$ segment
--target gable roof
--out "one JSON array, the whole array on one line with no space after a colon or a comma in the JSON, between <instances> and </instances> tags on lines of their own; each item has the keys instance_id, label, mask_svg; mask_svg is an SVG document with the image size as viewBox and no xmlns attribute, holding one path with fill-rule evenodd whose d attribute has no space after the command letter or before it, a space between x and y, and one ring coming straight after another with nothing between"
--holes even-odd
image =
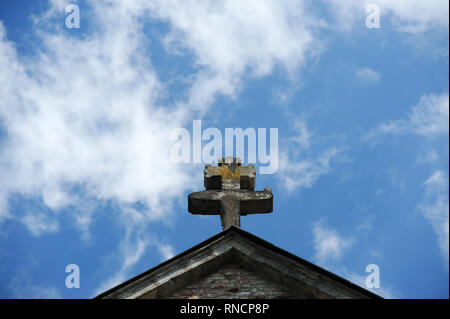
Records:
<instances>
[{"instance_id":1,"label":"gable roof","mask_svg":"<svg viewBox=\"0 0 450 319\"><path fill-rule=\"evenodd\" d=\"M197 245L127 281L104 292L94 298L167 298L175 291L194 281L202 278L231 261L240 263L249 270L269 280L282 285L301 298L382 298L377 295L334 274L278 247L254 235L235 226L232 226Z\"/></svg>"}]
</instances>

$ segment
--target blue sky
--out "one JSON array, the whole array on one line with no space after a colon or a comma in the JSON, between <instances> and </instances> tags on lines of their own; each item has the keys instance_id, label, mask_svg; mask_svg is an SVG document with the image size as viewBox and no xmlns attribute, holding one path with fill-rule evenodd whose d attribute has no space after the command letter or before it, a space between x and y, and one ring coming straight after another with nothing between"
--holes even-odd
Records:
<instances>
[{"instance_id":1,"label":"blue sky","mask_svg":"<svg viewBox=\"0 0 450 319\"><path fill-rule=\"evenodd\" d=\"M177 164L170 161L171 133L178 126L192 131L192 120L202 120L202 129L214 127L224 134L226 128L278 128L278 170L272 174L258 174L256 188L272 187L274 195L274 214L242 217L242 228L268 241L364 287L367 264L378 264L380 271L380 288L371 291L390 298L449 298L449 216L448 7L448 1L340 1L334 0L226 1L219 5L214 1L0 1L0 298L89 298L144 271L221 231L219 216L193 216L187 212L187 194L203 189L203 164ZM80 8L80 28L67 28L65 7L75 2ZM380 28L366 28L366 4L377 4L380 14ZM71 263L80 267L80 288L66 288L66 268Z\"/></svg>"}]
</instances>

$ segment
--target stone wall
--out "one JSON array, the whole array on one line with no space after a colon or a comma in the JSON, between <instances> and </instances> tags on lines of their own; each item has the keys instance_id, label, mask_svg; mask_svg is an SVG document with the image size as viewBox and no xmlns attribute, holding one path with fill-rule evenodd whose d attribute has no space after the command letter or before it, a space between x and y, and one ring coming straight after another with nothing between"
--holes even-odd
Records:
<instances>
[{"instance_id":1,"label":"stone wall","mask_svg":"<svg viewBox=\"0 0 450 319\"><path fill-rule=\"evenodd\" d=\"M236 298L240 299L285 298L296 298L287 291L277 285L255 275L246 270L242 266L235 264L228 264L217 271L198 281L187 286L173 294L171 298L188 299L198 299L218 298L231 299Z\"/></svg>"}]
</instances>

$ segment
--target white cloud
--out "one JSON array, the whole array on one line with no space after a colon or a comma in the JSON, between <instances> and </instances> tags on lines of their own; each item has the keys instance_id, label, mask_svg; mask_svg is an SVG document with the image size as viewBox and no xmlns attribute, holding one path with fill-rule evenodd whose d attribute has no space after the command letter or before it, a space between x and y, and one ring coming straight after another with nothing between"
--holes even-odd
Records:
<instances>
[{"instance_id":1,"label":"white cloud","mask_svg":"<svg viewBox=\"0 0 450 319\"><path fill-rule=\"evenodd\" d=\"M297 119L294 123L294 128L297 133L297 134L292 137L292 141L296 143L300 148L300 150L307 149L310 147L313 134L308 128L306 121L303 119Z\"/></svg>"},{"instance_id":2,"label":"white cloud","mask_svg":"<svg viewBox=\"0 0 450 319\"><path fill-rule=\"evenodd\" d=\"M449 97L448 93L443 93L438 95L434 94L425 95L421 97L419 103L413 107L409 115L406 119L400 119L387 122L380 125L375 129L371 131L362 138L365 140L371 141L383 135L390 134L400 135L401 134L415 134L431 138L437 136L448 135L449 127Z\"/></svg>"},{"instance_id":3,"label":"white cloud","mask_svg":"<svg viewBox=\"0 0 450 319\"><path fill-rule=\"evenodd\" d=\"M291 193L299 189L311 188L317 180L323 175L329 173L331 169L330 165L332 160L339 153L339 149L335 147L330 147L318 153L310 149L315 144L314 133L309 129L305 120L301 117L297 117L293 122L293 126L295 133L285 141L285 144L280 151L278 156L279 164L276 176L278 180L282 183L284 189Z\"/></svg>"},{"instance_id":4,"label":"white cloud","mask_svg":"<svg viewBox=\"0 0 450 319\"><path fill-rule=\"evenodd\" d=\"M449 126L449 97L448 93L443 93L439 95L432 94L422 96L418 104L413 107L408 117L388 122L381 125L364 136L363 139L371 141L387 134L401 135L402 134L412 134L425 137L429 139L440 137L447 137L446 143L448 143ZM448 269L449 231L449 218L448 177L440 170L435 170L424 184L425 190L425 197L418 207L424 216L430 223L438 238L438 244L442 255ZM440 156L438 152L433 149L420 155L416 161L418 163L428 163L434 166ZM400 179L394 169L392 176L392 181L393 185L398 186L403 190L406 184ZM448 147L445 155L448 159Z\"/></svg>"},{"instance_id":5,"label":"white cloud","mask_svg":"<svg viewBox=\"0 0 450 319\"><path fill-rule=\"evenodd\" d=\"M62 295L57 288L51 285L45 284L34 284L31 277L29 273L25 271L23 267L19 267L19 268L12 278L8 281L8 287L13 294L13 298L22 299L62 299Z\"/></svg>"},{"instance_id":6,"label":"white cloud","mask_svg":"<svg viewBox=\"0 0 450 319\"><path fill-rule=\"evenodd\" d=\"M349 237L341 235L334 229L329 227L324 226L323 220L317 221L312 228L315 253L314 258L318 264L336 274L384 298L399 298L400 294L384 281L383 276L383 269L380 270L380 288L368 288L365 283L368 273L365 273L365 269L363 269L359 272L351 271L339 263L342 257L353 245L355 241L355 237ZM370 254L375 258L379 258L380 253L371 251ZM356 230L365 230L367 225L362 226L364 227L357 226ZM372 220L371 216L368 220Z\"/></svg>"},{"instance_id":7,"label":"white cloud","mask_svg":"<svg viewBox=\"0 0 450 319\"><path fill-rule=\"evenodd\" d=\"M96 215L96 205L111 202L124 233L117 251L111 253L123 261L116 272L99 287L105 289L124 280L152 244L166 259L173 255L173 249L148 236L148 224L171 215L173 203L189 188L199 183L192 177L192 168L171 164L168 155L171 144L170 133L173 127L185 127L199 111L206 113L218 94L235 98L241 89L244 77L261 77L269 74L279 65L292 76L317 50L314 35L315 22L309 18L302 1L230 1L223 3L208 1L92 1L81 8L82 27L89 18L94 31L78 37L61 29L60 20L68 1L52 0L50 9L42 15L34 16L36 35L43 46L25 59L18 54L13 43L8 40L5 28L0 24L0 120L7 137L0 150L0 218L16 218L23 222L34 236L59 231L56 212L68 208L84 242L91 242L91 222L100 220ZM188 86L185 98L166 105L160 105L171 89L170 84L161 82L147 51L150 41L142 25L152 19L166 22L169 30L164 39L167 51L192 56L192 72L182 79ZM37 213L32 209L24 213L8 209L8 197L17 194L42 201L46 209ZM141 207L139 211L132 208L137 202ZM89 4L93 10L86 14Z\"/></svg>"},{"instance_id":8,"label":"white cloud","mask_svg":"<svg viewBox=\"0 0 450 319\"><path fill-rule=\"evenodd\" d=\"M428 151L424 154L419 154L419 155L416 160L416 163L420 164L423 163L432 163L436 162L439 158L439 155L437 151L433 149Z\"/></svg>"},{"instance_id":9,"label":"white cloud","mask_svg":"<svg viewBox=\"0 0 450 319\"><path fill-rule=\"evenodd\" d=\"M379 82L381 76L379 73L372 69L367 67L363 67L356 70L356 76L359 81L361 81L361 83L365 83L370 84Z\"/></svg>"},{"instance_id":10,"label":"white cloud","mask_svg":"<svg viewBox=\"0 0 450 319\"><path fill-rule=\"evenodd\" d=\"M161 203L169 203L194 183L190 179L191 172L184 167L171 164L168 158L171 128L182 126L190 121L196 109L207 110L218 93L233 97L240 89L243 77L247 74L258 77L270 74L276 65L282 65L287 72L293 72L304 64L308 55L314 53L313 21L307 15L302 1L257 1L249 2L229 1L224 3L187 1L137 1L97 1L91 3L97 31L83 38L75 38L54 26L54 18L64 12L66 1L53 1L50 10L35 21L46 22L52 32L38 31L43 47L36 56L25 60L18 56L13 43L8 42L4 27L0 26L0 93L3 98L0 104L0 113L8 138L1 151L0 174L6 182L1 189L1 216L11 216L6 204L8 196L15 193L42 198L45 205L55 211L71 205L79 208L86 199L70 190L79 186L92 199L101 201L112 199L123 209L137 202L142 204L149 219L163 218L171 211L169 206L161 210ZM164 39L168 49L194 55L194 73L185 76L190 83L188 98L170 105L159 106L158 100L168 89L159 79L145 50L149 40L143 32L142 23L151 18L168 22L170 31ZM80 213L75 220L87 239L92 215Z\"/></svg>"},{"instance_id":11,"label":"white cloud","mask_svg":"<svg viewBox=\"0 0 450 319\"><path fill-rule=\"evenodd\" d=\"M120 267L116 270L99 285L93 294L97 295L123 282L128 278L130 271L148 251L148 249L151 244L151 234L147 232L145 227L148 223L144 214L136 210L129 208L131 209L126 209L120 217L120 222L125 226L125 232L117 250L114 255L116 260L120 260ZM109 266L108 269L113 268Z\"/></svg>"},{"instance_id":12,"label":"white cloud","mask_svg":"<svg viewBox=\"0 0 450 319\"><path fill-rule=\"evenodd\" d=\"M373 227L373 223L375 218L373 214L369 214L371 215L367 215L363 222L356 226L356 230L359 231L366 233L371 231Z\"/></svg>"},{"instance_id":13,"label":"white cloud","mask_svg":"<svg viewBox=\"0 0 450 319\"><path fill-rule=\"evenodd\" d=\"M423 184L430 188L430 190L441 190L445 185L445 180L443 172L439 171L435 171Z\"/></svg>"},{"instance_id":14,"label":"white cloud","mask_svg":"<svg viewBox=\"0 0 450 319\"><path fill-rule=\"evenodd\" d=\"M396 299L400 298L400 294L390 286L385 284L382 275L383 272L381 268L380 273L380 288L368 288L365 283L368 273L366 275L362 275L344 269L339 272L341 276L342 276L353 283L380 296L387 299Z\"/></svg>"},{"instance_id":15,"label":"white cloud","mask_svg":"<svg viewBox=\"0 0 450 319\"><path fill-rule=\"evenodd\" d=\"M167 48L178 52L186 49L194 55L196 65L199 69L190 92L189 104L194 108L202 109L209 104L216 94L235 95L239 90L243 76L261 77L270 74L275 66L279 65L292 74L307 61L308 56L315 55L319 41L315 41L314 33L317 23L307 11L303 0L288 0L274 1L270 0L226 1L219 4L214 1L153 1L148 4L153 15L170 23L172 31L165 39Z\"/></svg>"},{"instance_id":16,"label":"white cloud","mask_svg":"<svg viewBox=\"0 0 450 319\"><path fill-rule=\"evenodd\" d=\"M171 258L175 255L174 249L170 244L162 243L156 238L148 234L142 229L137 227L132 222L126 226L125 237L118 248L117 255L117 260L121 260L121 265L117 271L116 271L98 286L94 293L95 296L123 282L129 278L130 272L133 268L145 254L151 253L156 250L162 257L163 262L164 261ZM124 223L128 223L125 220Z\"/></svg>"},{"instance_id":17,"label":"white cloud","mask_svg":"<svg viewBox=\"0 0 450 319\"><path fill-rule=\"evenodd\" d=\"M295 157L291 157L285 152L279 153L279 168L277 174L277 178L281 181L288 192L292 192L297 189L309 188L323 175L329 173L331 159L338 153L338 149L330 149L317 156L317 158L312 158L296 159Z\"/></svg>"},{"instance_id":18,"label":"white cloud","mask_svg":"<svg viewBox=\"0 0 450 319\"><path fill-rule=\"evenodd\" d=\"M128 204L139 200L147 205L149 215L160 215L158 205L163 199L179 195L188 184L188 174L164 159L170 129L165 123L178 123L178 113L165 111L153 105L159 89L159 83L153 70L138 52L140 45L132 31L117 25L117 31L111 31L95 39L82 41L60 35L43 34L43 40L49 51L29 64L22 63L16 55L12 45L4 40L0 43L1 69L6 71L0 75L1 95L6 97L0 104L2 119L9 138L3 148L0 168L6 182L3 186L8 193L16 192L27 195L41 195L45 205L54 210L77 203L78 199L68 192L72 185L84 186L90 196L100 199L115 198L119 203ZM132 66L131 60L139 61Z\"/></svg>"},{"instance_id":19,"label":"white cloud","mask_svg":"<svg viewBox=\"0 0 450 319\"><path fill-rule=\"evenodd\" d=\"M426 191L425 200L419 205L419 209L425 218L431 225L437 237L439 248L446 264L446 268L448 269L449 257L449 208L448 185L448 177L446 177L442 171L436 171L423 183Z\"/></svg>"},{"instance_id":20,"label":"white cloud","mask_svg":"<svg viewBox=\"0 0 450 319\"><path fill-rule=\"evenodd\" d=\"M33 235L39 236L45 233L56 233L59 229L59 225L56 219L42 213L32 213L30 212L21 219L22 222Z\"/></svg>"},{"instance_id":21,"label":"white cloud","mask_svg":"<svg viewBox=\"0 0 450 319\"><path fill-rule=\"evenodd\" d=\"M191 122L197 111L207 112L218 94L234 98L241 89L244 77L260 77L268 75L279 65L292 76L317 50L314 36L315 22L306 11L302 0L231 1L220 3L209 1L92 1L81 7L82 29L88 18L93 30L79 37L62 29L60 20L68 0L52 0L50 9L42 15L34 16L36 36L42 46L24 59L16 50L15 44L9 41L4 26L0 23L0 123L7 136L0 149L0 218L14 218L23 222L34 236L59 230L56 212L68 208L84 241L91 241L90 224L96 220L96 206L109 201L116 209L117 221L128 221L121 224L125 233L116 253L123 262L119 269L102 287L108 287L125 279L130 270L148 250L152 242L147 235L150 222L170 216L173 211L171 204L189 188L199 183L192 177L192 168L171 163L168 156L171 144L170 133L173 127L182 127ZM167 105L160 104L171 90L170 83L162 83L152 64L148 50L150 41L142 26L151 19L166 22L169 30L164 39L168 52L193 56L192 72L182 79L188 84L186 98ZM15 194L43 201L46 210L21 212L8 209L8 198ZM158 247L156 238L154 244L165 259L174 253L168 245ZM141 207L139 211L132 208L137 202Z\"/></svg>"},{"instance_id":22,"label":"white cloud","mask_svg":"<svg viewBox=\"0 0 450 319\"><path fill-rule=\"evenodd\" d=\"M440 0L429 0L425 1L419 0L379 0L375 1L369 0L358 1L350 0L325 0L324 2L328 4L333 13L336 18L336 26L343 30L349 30L354 27L365 28L364 22L367 15L365 7L369 4L376 4L380 10L381 28L383 28L383 23L388 20L392 23L393 27L399 31L413 34L417 34L432 30L439 30L447 33L449 17L449 2Z\"/></svg>"},{"instance_id":23,"label":"white cloud","mask_svg":"<svg viewBox=\"0 0 450 319\"><path fill-rule=\"evenodd\" d=\"M74 225L76 229L80 232L80 236L84 243L92 243L92 238L90 230L91 226L95 219L95 213L96 205L95 201L91 200L85 200L85 201L77 203L78 207L72 213L74 216Z\"/></svg>"},{"instance_id":24,"label":"white cloud","mask_svg":"<svg viewBox=\"0 0 450 319\"><path fill-rule=\"evenodd\" d=\"M174 248L171 245L167 244L160 244L159 246L158 244L158 249L162 256L163 261L167 260L175 256Z\"/></svg>"},{"instance_id":25,"label":"white cloud","mask_svg":"<svg viewBox=\"0 0 450 319\"><path fill-rule=\"evenodd\" d=\"M343 255L355 244L356 237L341 235L336 229L326 226L322 218L314 224L312 229L314 248L315 253L313 258L319 265L336 274L384 298L399 298L400 293L387 284L383 278L383 268L380 269L380 288L370 288L366 287L366 279L369 273L365 273L365 268L360 269L360 271L350 270L343 266L341 262ZM365 222L356 227L356 231L371 231L373 216L369 215ZM370 250L369 253L374 259L380 259L382 254L377 251Z\"/></svg>"},{"instance_id":26,"label":"white cloud","mask_svg":"<svg viewBox=\"0 0 450 319\"><path fill-rule=\"evenodd\" d=\"M447 92L439 95L430 94L432 95L423 96L420 100L418 105L414 107L410 116L410 124L413 132L420 135L428 136L443 135L448 134L449 128L449 96Z\"/></svg>"},{"instance_id":27,"label":"white cloud","mask_svg":"<svg viewBox=\"0 0 450 319\"><path fill-rule=\"evenodd\" d=\"M352 245L354 241L353 238L341 236L336 230L324 226L322 221L318 221L320 222L315 223L312 230L313 234L313 240L314 244L315 254L314 258L318 263L323 264L332 261L340 260L343 255Z\"/></svg>"}]
</instances>

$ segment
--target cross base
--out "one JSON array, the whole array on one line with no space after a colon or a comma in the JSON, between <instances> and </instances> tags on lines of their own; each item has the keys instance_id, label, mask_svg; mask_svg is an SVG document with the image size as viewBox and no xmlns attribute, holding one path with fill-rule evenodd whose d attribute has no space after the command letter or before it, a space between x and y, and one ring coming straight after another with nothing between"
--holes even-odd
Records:
<instances>
[{"instance_id":1,"label":"cross base","mask_svg":"<svg viewBox=\"0 0 450 319\"><path fill-rule=\"evenodd\" d=\"M231 197L226 197L221 200L221 207L220 211L222 228L225 229L233 225L239 227L240 227L240 204L239 200Z\"/></svg>"},{"instance_id":2,"label":"cross base","mask_svg":"<svg viewBox=\"0 0 450 319\"><path fill-rule=\"evenodd\" d=\"M241 226L240 219L240 215L254 214L271 213L273 209L273 195L270 188L261 191L237 190L208 190L191 193L188 197L188 211L193 214L216 215L221 214L221 220L222 228L225 229L233 225L239 227Z\"/></svg>"}]
</instances>

